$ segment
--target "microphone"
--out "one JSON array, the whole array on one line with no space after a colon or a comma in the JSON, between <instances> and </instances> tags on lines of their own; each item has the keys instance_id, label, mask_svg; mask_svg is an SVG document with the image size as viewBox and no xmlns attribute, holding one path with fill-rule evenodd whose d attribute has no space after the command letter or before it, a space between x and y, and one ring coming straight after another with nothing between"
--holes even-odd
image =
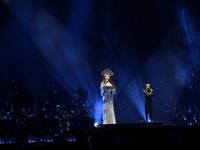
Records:
<instances>
[{"instance_id":1,"label":"microphone","mask_svg":"<svg viewBox=\"0 0 200 150\"><path fill-rule=\"evenodd\" d=\"M108 81L107 79L104 85L105 85L109 82Z\"/></svg>"}]
</instances>

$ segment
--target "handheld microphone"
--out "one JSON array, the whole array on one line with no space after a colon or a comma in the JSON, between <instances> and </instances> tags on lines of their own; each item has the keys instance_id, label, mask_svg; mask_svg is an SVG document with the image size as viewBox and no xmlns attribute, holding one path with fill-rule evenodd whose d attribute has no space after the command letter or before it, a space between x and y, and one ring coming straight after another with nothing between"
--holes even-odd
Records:
<instances>
[{"instance_id":1,"label":"handheld microphone","mask_svg":"<svg viewBox=\"0 0 200 150\"><path fill-rule=\"evenodd\" d=\"M105 85L109 82L108 81L107 79L104 85Z\"/></svg>"}]
</instances>

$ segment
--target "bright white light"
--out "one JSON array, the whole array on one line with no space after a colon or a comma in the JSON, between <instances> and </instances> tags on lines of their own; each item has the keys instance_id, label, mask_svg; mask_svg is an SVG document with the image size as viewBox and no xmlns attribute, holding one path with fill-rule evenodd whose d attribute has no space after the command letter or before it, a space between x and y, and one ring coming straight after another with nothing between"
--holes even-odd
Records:
<instances>
[{"instance_id":1,"label":"bright white light","mask_svg":"<svg viewBox=\"0 0 200 150\"><path fill-rule=\"evenodd\" d=\"M100 124L96 122L97 123L94 123L95 128L96 127Z\"/></svg>"},{"instance_id":2,"label":"bright white light","mask_svg":"<svg viewBox=\"0 0 200 150\"><path fill-rule=\"evenodd\" d=\"M150 115L148 112L148 122L151 122Z\"/></svg>"}]
</instances>

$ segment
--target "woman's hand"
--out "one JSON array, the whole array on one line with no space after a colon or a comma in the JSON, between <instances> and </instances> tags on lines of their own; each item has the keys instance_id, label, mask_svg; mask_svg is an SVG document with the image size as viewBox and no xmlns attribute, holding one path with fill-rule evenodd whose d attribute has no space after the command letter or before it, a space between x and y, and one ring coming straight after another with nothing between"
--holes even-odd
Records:
<instances>
[{"instance_id":1,"label":"woman's hand","mask_svg":"<svg viewBox=\"0 0 200 150\"><path fill-rule=\"evenodd\" d=\"M116 89L112 89L113 93L115 90Z\"/></svg>"}]
</instances>

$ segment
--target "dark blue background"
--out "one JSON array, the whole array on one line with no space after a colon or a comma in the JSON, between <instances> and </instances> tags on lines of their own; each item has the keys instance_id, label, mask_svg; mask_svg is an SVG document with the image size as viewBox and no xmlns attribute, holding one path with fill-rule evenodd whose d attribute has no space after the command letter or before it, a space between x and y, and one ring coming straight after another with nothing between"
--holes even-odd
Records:
<instances>
[{"instance_id":1,"label":"dark blue background","mask_svg":"<svg viewBox=\"0 0 200 150\"><path fill-rule=\"evenodd\" d=\"M194 87L198 90L199 76L199 21L200 13L199 9L200 3L194 0L183 1L179 0L167 0L163 1L157 0L108 0L61 0L57 1L53 0L0 0L0 66L1 70L0 75L0 96L3 103L7 95L12 84L12 78L20 95L25 87L29 87L32 93L36 93L36 98L35 109L37 109L37 96L43 87L48 87L51 78L55 87L55 91L61 84L65 89L70 91L70 100L72 99L74 90L77 90L79 84L82 84L85 90L88 90L88 105L92 105L94 109L89 110L91 114L97 121L102 118L102 101L100 94L99 86L102 79L101 72L106 68L110 68L115 74L112 79L116 85L117 93L114 97L117 122L122 123L138 122L144 118L144 98L142 92L142 88L146 81L150 83L155 92L153 100L155 109L154 118L158 121L165 121L166 112L169 111L166 104L170 101L172 90L176 79L181 79L181 84L190 87L190 92L188 105L193 105L196 98L199 106L199 97L191 94Z\"/></svg>"}]
</instances>

